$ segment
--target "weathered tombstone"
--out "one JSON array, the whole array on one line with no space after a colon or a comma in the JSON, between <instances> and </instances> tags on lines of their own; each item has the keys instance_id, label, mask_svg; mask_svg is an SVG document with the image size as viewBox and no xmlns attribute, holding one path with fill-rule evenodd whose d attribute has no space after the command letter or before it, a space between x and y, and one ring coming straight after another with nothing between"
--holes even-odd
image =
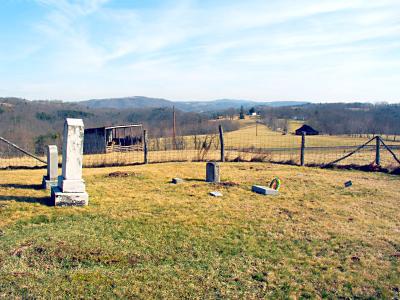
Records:
<instances>
[{"instance_id":1,"label":"weathered tombstone","mask_svg":"<svg viewBox=\"0 0 400 300\"><path fill-rule=\"evenodd\" d=\"M219 165L217 162L208 162L206 166L206 182L218 183L220 182L220 178Z\"/></svg>"},{"instance_id":2,"label":"weathered tombstone","mask_svg":"<svg viewBox=\"0 0 400 300\"><path fill-rule=\"evenodd\" d=\"M43 189L49 189L53 186L57 186L58 182L58 150L56 145L48 145L47 148L47 175L43 176L42 185Z\"/></svg>"},{"instance_id":3,"label":"weathered tombstone","mask_svg":"<svg viewBox=\"0 0 400 300\"><path fill-rule=\"evenodd\" d=\"M67 118L64 123L63 144L62 171L62 176L58 176L58 186L51 188L51 195L52 203L56 206L83 206L88 204L88 195L85 190L85 184L82 178L83 141L84 131L84 125L82 119L75 119Z\"/></svg>"}]
</instances>

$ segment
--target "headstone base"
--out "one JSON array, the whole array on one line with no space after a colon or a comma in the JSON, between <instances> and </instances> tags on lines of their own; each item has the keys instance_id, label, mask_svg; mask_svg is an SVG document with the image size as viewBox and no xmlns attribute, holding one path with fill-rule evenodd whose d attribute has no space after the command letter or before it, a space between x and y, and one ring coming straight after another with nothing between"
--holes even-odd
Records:
<instances>
[{"instance_id":1,"label":"headstone base","mask_svg":"<svg viewBox=\"0 0 400 300\"><path fill-rule=\"evenodd\" d=\"M88 205L89 197L87 193L85 192L81 193L63 192L62 193L61 189L57 186L51 188L51 205L56 206L84 206Z\"/></svg>"},{"instance_id":2,"label":"headstone base","mask_svg":"<svg viewBox=\"0 0 400 300\"><path fill-rule=\"evenodd\" d=\"M71 193L84 193L85 191L85 183L83 179L66 179L62 177L64 176L59 176L58 179L58 185L60 189L64 192Z\"/></svg>"},{"instance_id":3,"label":"headstone base","mask_svg":"<svg viewBox=\"0 0 400 300\"><path fill-rule=\"evenodd\" d=\"M49 180L47 176L43 176L42 183L42 188L44 189L48 189L48 191L51 187L59 185L58 184L57 178L56 180Z\"/></svg>"},{"instance_id":4,"label":"headstone base","mask_svg":"<svg viewBox=\"0 0 400 300\"><path fill-rule=\"evenodd\" d=\"M278 195L278 191L268 187L263 186L253 185L252 187L252 191L259 194L268 195Z\"/></svg>"}]
</instances>

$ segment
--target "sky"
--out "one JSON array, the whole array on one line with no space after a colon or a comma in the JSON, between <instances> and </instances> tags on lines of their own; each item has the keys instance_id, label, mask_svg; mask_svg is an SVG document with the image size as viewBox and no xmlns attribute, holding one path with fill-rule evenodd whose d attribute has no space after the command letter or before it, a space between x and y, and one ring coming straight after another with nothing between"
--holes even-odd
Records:
<instances>
[{"instance_id":1,"label":"sky","mask_svg":"<svg viewBox=\"0 0 400 300\"><path fill-rule=\"evenodd\" d=\"M296 100L318 102L400 102L400 0L196 0L0 0L0 97L13 96L29 99L45 99L76 100L132 96L137 95L177 100L250 99L260 101Z\"/></svg>"}]
</instances>

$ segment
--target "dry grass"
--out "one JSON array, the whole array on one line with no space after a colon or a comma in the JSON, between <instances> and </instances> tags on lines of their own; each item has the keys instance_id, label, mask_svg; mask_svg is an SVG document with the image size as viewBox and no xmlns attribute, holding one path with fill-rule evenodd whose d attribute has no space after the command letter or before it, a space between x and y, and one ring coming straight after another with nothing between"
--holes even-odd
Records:
<instances>
[{"instance_id":1,"label":"dry grass","mask_svg":"<svg viewBox=\"0 0 400 300\"><path fill-rule=\"evenodd\" d=\"M227 187L211 185L204 182L205 163L165 164L83 170L90 198L90 206L83 208L53 208L36 202L46 200L48 192L36 189L45 170L0 171L0 298L125 298L242 298L329 297L392 298L400 287L399 264L400 241L399 194L400 180L399 176L351 171L339 171L255 163L226 163L221 165L222 179L239 184ZM249 190L252 183L265 184L275 176L279 176L282 181L280 196L270 197L254 194ZM186 179L185 183L176 186L168 183L173 176ZM218 189L225 195L221 198L209 197L208 192ZM118 171L125 172L130 176L111 177L107 174ZM345 189L343 183L352 179L353 186Z\"/></svg>"}]
</instances>

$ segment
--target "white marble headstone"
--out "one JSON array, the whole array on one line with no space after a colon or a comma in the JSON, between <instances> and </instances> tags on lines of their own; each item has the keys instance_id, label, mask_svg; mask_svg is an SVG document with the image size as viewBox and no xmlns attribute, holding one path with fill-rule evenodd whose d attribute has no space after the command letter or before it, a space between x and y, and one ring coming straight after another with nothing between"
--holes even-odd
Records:
<instances>
[{"instance_id":1,"label":"white marble headstone","mask_svg":"<svg viewBox=\"0 0 400 300\"><path fill-rule=\"evenodd\" d=\"M82 119L75 119L67 118L64 124L63 145L62 174L58 179L58 186L53 188L52 189L52 200L55 206L80 206L87 205L89 197L85 190L85 184L82 178L83 151L84 125Z\"/></svg>"}]
</instances>

